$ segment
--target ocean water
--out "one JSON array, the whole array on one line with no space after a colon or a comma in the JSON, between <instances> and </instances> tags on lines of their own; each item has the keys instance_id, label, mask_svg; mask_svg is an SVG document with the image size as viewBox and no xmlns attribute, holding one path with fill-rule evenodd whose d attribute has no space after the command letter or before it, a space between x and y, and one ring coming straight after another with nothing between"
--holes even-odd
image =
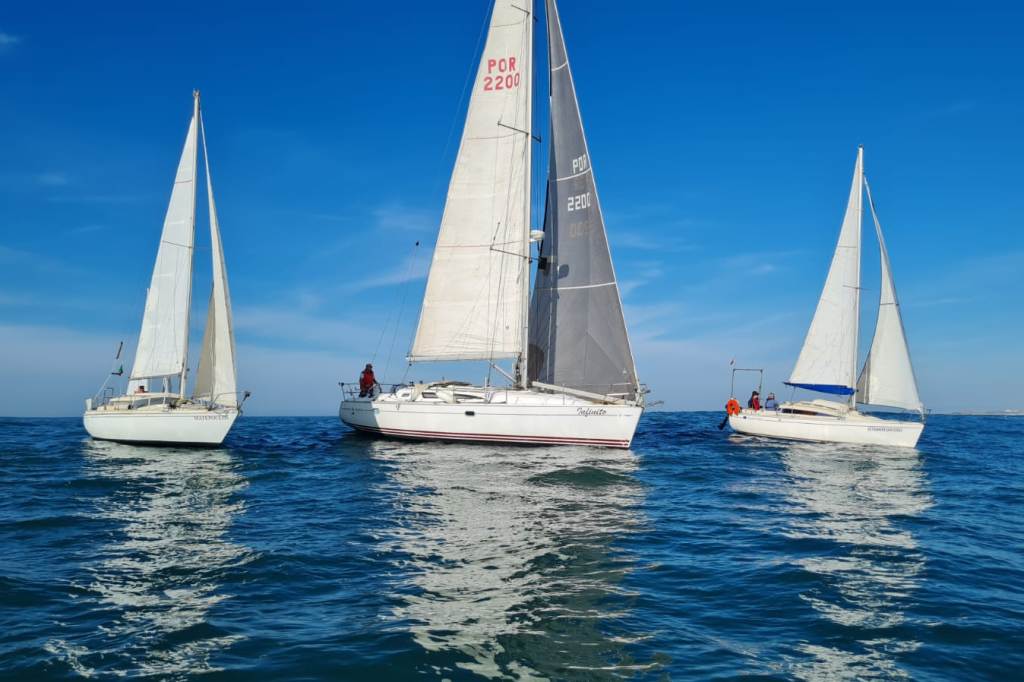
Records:
<instances>
[{"instance_id":1,"label":"ocean water","mask_svg":"<svg viewBox=\"0 0 1024 682\"><path fill-rule=\"evenodd\" d=\"M421 444L366 439L331 418L241 418L222 449L158 449L89 441L77 419L0 420L0 678L34 680L142 676L157 679L473 679L754 678L767 679L1021 679L1024 669L1024 418L932 416L917 450L778 443L718 432L718 413L651 413L644 417L632 451Z\"/></svg>"}]
</instances>

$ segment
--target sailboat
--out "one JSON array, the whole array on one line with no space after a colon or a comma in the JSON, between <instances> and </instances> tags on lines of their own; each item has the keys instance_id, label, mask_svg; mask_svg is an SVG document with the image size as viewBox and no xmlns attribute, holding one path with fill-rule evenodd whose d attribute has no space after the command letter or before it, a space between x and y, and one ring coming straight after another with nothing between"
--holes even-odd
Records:
<instances>
[{"instance_id":1,"label":"sailboat","mask_svg":"<svg viewBox=\"0 0 1024 682\"><path fill-rule=\"evenodd\" d=\"M924 429L925 409L920 399L901 316L888 253L863 166L863 147L859 147L849 199L838 242L816 311L787 386L848 398L845 402L821 399L781 403L776 410L732 410L727 421L734 430L745 434L797 440L888 445L914 447ZM872 344L860 374L856 374L860 309L861 249L863 198L866 194L880 250L881 276L879 310ZM884 419L857 411L858 404L892 407L920 413L921 421Z\"/></svg>"},{"instance_id":2,"label":"sailboat","mask_svg":"<svg viewBox=\"0 0 1024 682\"><path fill-rule=\"evenodd\" d=\"M496 0L473 86L409 362L484 361L510 382L503 387L441 381L398 386L361 397L347 388L339 409L341 421L360 431L408 439L538 444L576 444L628 448L644 407L645 388L638 382L556 3L546 0L550 120L550 146L544 230L530 230L530 216L534 64L532 50L535 15L528 0ZM511 373L496 364L503 360L515 361ZM532 243L539 243L539 258L533 259ZM537 261L531 300L531 269Z\"/></svg>"},{"instance_id":3,"label":"sailboat","mask_svg":"<svg viewBox=\"0 0 1024 682\"><path fill-rule=\"evenodd\" d=\"M176 174L146 301L136 353L125 393L119 396L105 381L97 395L86 400L83 424L92 438L124 442L211 445L221 444L241 410L236 384L235 352L227 277L214 199L198 92L195 92L191 119ZM193 394L187 397L189 324L195 243L195 220L198 146L202 141L210 220L213 282Z\"/></svg>"}]
</instances>

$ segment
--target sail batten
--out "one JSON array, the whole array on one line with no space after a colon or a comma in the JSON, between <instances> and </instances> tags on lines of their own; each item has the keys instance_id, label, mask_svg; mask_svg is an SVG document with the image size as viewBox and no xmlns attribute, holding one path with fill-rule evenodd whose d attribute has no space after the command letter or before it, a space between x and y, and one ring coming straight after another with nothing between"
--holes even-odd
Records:
<instances>
[{"instance_id":1,"label":"sail batten","mask_svg":"<svg viewBox=\"0 0 1024 682\"><path fill-rule=\"evenodd\" d=\"M860 402L875 405L900 408L923 412L923 404L920 399L911 361L887 248L866 177L864 184L879 246L881 265L881 284L878 316L871 346L857 384L857 397Z\"/></svg>"},{"instance_id":2,"label":"sail batten","mask_svg":"<svg viewBox=\"0 0 1024 682\"><path fill-rule=\"evenodd\" d=\"M533 14L510 0L496 0L470 99L464 129L450 183L414 341L409 356L410 361L499 359L522 356L529 275L529 202L532 77Z\"/></svg>"},{"instance_id":3,"label":"sail batten","mask_svg":"<svg viewBox=\"0 0 1024 682\"><path fill-rule=\"evenodd\" d=\"M194 111L188 130L176 174L164 222L150 285L147 294L140 335L130 378L137 387L145 379L175 376L184 377L187 358L189 309L190 305L195 227L195 197L197 150L197 117Z\"/></svg>"},{"instance_id":4,"label":"sail batten","mask_svg":"<svg viewBox=\"0 0 1024 682\"><path fill-rule=\"evenodd\" d=\"M544 234L531 305L529 328L529 379L542 384L562 386L595 394L624 394L631 399L637 396L638 384L591 162L559 16L555 0L546 0L549 57L550 151Z\"/></svg>"},{"instance_id":5,"label":"sail batten","mask_svg":"<svg viewBox=\"0 0 1024 682\"><path fill-rule=\"evenodd\" d=\"M852 395L856 386L857 342L859 323L860 263L861 244L863 149L859 147L846 210L833 258L818 304L795 367L787 383L796 386L833 386L846 388L844 394Z\"/></svg>"}]
</instances>

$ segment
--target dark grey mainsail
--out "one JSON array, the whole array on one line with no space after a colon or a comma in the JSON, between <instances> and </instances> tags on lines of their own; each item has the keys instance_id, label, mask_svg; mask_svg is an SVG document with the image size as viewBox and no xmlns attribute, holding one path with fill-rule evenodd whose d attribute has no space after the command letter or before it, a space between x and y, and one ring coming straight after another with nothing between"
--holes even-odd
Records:
<instances>
[{"instance_id":1,"label":"dark grey mainsail","mask_svg":"<svg viewBox=\"0 0 1024 682\"><path fill-rule=\"evenodd\" d=\"M530 310L528 375L530 380L606 395L618 395L632 400L638 396L638 383L607 239L555 0L546 0L550 82L550 159L543 241Z\"/></svg>"}]
</instances>

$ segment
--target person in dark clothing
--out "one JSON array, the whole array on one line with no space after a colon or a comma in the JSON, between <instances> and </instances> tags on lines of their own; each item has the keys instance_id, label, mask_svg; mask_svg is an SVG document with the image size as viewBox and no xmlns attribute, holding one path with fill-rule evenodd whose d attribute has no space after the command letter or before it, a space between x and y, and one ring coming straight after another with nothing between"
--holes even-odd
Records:
<instances>
[{"instance_id":1,"label":"person in dark clothing","mask_svg":"<svg viewBox=\"0 0 1024 682\"><path fill-rule=\"evenodd\" d=\"M761 407L759 395L759 392L755 390L748 401L747 407L756 411L760 411Z\"/></svg>"},{"instance_id":2,"label":"person in dark clothing","mask_svg":"<svg viewBox=\"0 0 1024 682\"><path fill-rule=\"evenodd\" d=\"M359 388L360 390L359 397L366 397L372 394L376 381L372 365L368 363L362 372L359 379Z\"/></svg>"}]
</instances>

